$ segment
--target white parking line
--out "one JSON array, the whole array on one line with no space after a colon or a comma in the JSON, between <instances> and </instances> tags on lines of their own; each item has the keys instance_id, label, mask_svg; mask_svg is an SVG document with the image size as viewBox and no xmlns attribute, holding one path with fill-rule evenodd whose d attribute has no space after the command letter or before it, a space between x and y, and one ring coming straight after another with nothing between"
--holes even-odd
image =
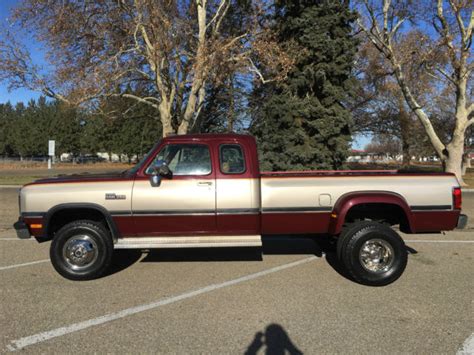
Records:
<instances>
[{"instance_id":1,"label":"white parking line","mask_svg":"<svg viewBox=\"0 0 474 355\"><path fill-rule=\"evenodd\" d=\"M295 262L282 265L244 276L239 278L208 286L181 294L176 296L159 300L155 302L134 307L111 313L95 318L73 324L48 331L43 332L11 341L7 346L8 350L13 351L19 350L31 345L43 342L53 338L59 337L95 326L123 318L139 313L155 309L159 307L177 302L194 297L220 289L255 279L283 270L313 261L319 257L312 256Z\"/></svg>"},{"instance_id":2,"label":"white parking line","mask_svg":"<svg viewBox=\"0 0 474 355\"><path fill-rule=\"evenodd\" d=\"M405 242L414 243L469 243L474 243L474 240L405 240Z\"/></svg>"},{"instance_id":3,"label":"white parking line","mask_svg":"<svg viewBox=\"0 0 474 355\"><path fill-rule=\"evenodd\" d=\"M50 261L50 259L43 259L45 260L40 260L26 263L18 264L11 265L7 266L0 267L0 271L2 271L6 270L20 267L33 265Z\"/></svg>"},{"instance_id":4,"label":"white parking line","mask_svg":"<svg viewBox=\"0 0 474 355\"><path fill-rule=\"evenodd\" d=\"M465 341L462 346L462 348L460 348L456 354L459 355L470 355L474 354L474 333L472 333Z\"/></svg>"}]
</instances>

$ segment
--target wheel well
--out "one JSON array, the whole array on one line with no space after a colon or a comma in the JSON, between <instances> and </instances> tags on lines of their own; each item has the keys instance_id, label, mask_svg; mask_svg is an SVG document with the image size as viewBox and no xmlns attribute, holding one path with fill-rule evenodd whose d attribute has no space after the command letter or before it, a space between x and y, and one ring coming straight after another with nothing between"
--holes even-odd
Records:
<instances>
[{"instance_id":1,"label":"wheel well","mask_svg":"<svg viewBox=\"0 0 474 355\"><path fill-rule=\"evenodd\" d=\"M399 206L395 204L379 203L365 203L356 205L350 208L345 217L344 223L347 224L362 220L372 220L391 225L399 225L402 232L410 232L410 227L409 222L404 210Z\"/></svg>"},{"instance_id":2,"label":"wheel well","mask_svg":"<svg viewBox=\"0 0 474 355\"><path fill-rule=\"evenodd\" d=\"M81 208L68 208L62 209L53 213L47 222L47 230L46 232L49 238L53 238L56 233L65 225L74 221L81 220L90 220L96 222L101 223L114 235L113 231L109 222L105 216L102 212L96 209L92 208Z\"/></svg>"}]
</instances>

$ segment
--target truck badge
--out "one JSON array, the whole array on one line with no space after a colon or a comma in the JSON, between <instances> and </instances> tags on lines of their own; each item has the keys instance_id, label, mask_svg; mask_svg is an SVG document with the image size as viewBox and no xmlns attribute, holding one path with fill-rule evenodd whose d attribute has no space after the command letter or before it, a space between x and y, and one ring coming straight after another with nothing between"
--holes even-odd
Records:
<instances>
[{"instance_id":1,"label":"truck badge","mask_svg":"<svg viewBox=\"0 0 474 355\"><path fill-rule=\"evenodd\" d=\"M114 193L106 193L105 195L105 199L108 200L124 200L126 199L126 195L118 195Z\"/></svg>"}]
</instances>

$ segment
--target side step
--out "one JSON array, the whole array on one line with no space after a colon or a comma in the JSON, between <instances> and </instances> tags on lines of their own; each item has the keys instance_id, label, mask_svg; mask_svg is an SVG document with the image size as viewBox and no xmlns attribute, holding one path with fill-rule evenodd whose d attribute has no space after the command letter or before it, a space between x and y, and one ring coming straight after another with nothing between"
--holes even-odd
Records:
<instances>
[{"instance_id":1,"label":"side step","mask_svg":"<svg viewBox=\"0 0 474 355\"><path fill-rule=\"evenodd\" d=\"M235 236L177 236L155 237L131 237L118 239L114 246L115 249L144 249L167 248L201 248L224 247L262 247L261 235L237 235Z\"/></svg>"}]
</instances>

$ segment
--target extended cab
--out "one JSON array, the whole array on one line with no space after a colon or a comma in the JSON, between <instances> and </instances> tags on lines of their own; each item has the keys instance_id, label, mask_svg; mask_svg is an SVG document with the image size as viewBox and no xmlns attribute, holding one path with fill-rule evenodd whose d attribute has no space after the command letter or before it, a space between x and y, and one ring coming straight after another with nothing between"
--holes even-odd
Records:
<instances>
[{"instance_id":1,"label":"extended cab","mask_svg":"<svg viewBox=\"0 0 474 355\"><path fill-rule=\"evenodd\" d=\"M342 264L356 281L371 285L383 285L393 282L402 274L407 262L407 254L403 239L390 227L397 225L405 233L439 232L465 226L467 218L461 212L461 190L454 175L445 173L402 173L395 171L338 171L260 172L255 139L251 136L232 134L170 136L160 141L135 167L124 172L111 175L76 175L38 180L20 189L20 218L15 227L20 238L35 237L38 241L52 240L50 254L53 265L60 274L69 279L88 279L100 276L110 264L114 249L136 249L199 247L259 247L263 237L273 235L307 235L326 234L337 238L337 253Z\"/></svg>"}]
</instances>

